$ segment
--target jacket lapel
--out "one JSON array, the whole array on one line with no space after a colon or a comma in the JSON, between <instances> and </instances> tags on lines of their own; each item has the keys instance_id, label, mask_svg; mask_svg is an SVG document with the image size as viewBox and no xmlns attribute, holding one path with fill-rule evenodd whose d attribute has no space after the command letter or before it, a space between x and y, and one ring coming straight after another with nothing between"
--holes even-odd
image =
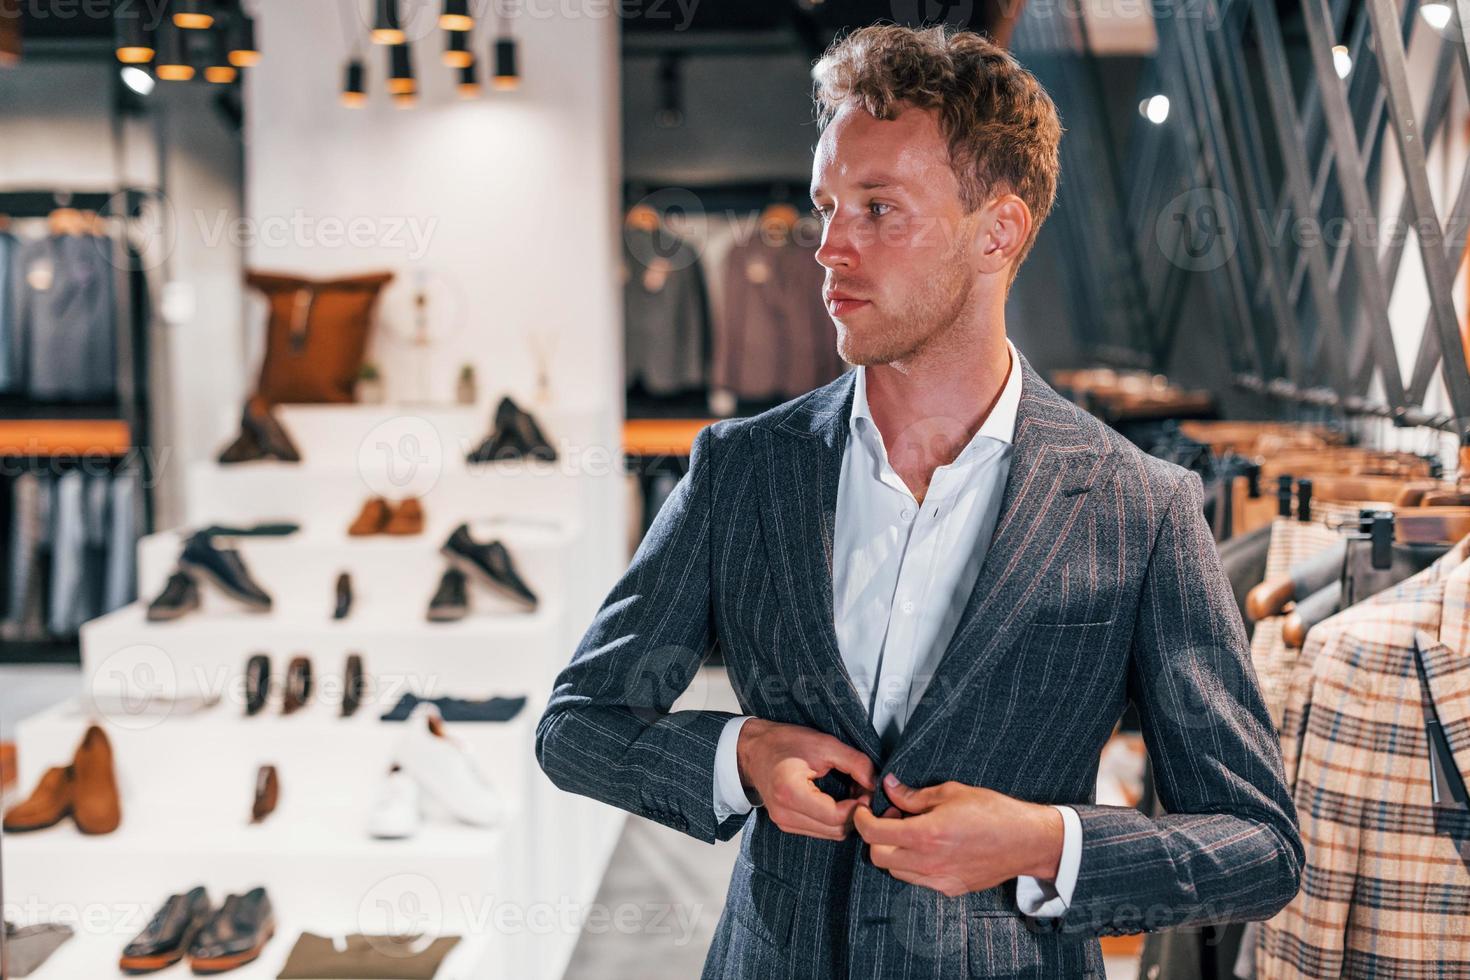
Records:
<instances>
[{"instance_id":1,"label":"jacket lapel","mask_svg":"<svg viewBox=\"0 0 1470 980\"><path fill-rule=\"evenodd\" d=\"M1024 630L1044 592L1042 585L1089 498L1089 491L1105 486L1117 459L1081 421L1080 411L1048 387L1022 357L1023 385L1008 477L996 530L973 590L953 636L911 715L889 765L906 755L973 685Z\"/></svg>"},{"instance_id":2,"label":"jacket lapel","mask_svg":"<svg viewBox=\"0 0 1470 980\"><path fill-rule=\"evenodd\" d=\"M778 597L796 631L798 668L794 697L811 696L813 686L829 701L850 743L877 759L882 748L865 706L844 665L835 633L832 560L837 497L854 385L854 373L850 371L801 402L796 409L767 428L754 430L763 445L764 495L761 524Z\"/></svg>"},{"instance_id":3,"label":"jacket lapel","mask_svg":"<svg viewBox=\"0 0 1470 980\"><path fill-rule=\"evenodd\" d=\"M1441 619L1437 638L1424 629L1415 631L1437 717L1463 779L1470 784L1470 722L1470 652L1460 654L1455 651L1470 651L1470 561L1463 561L1446 576L1441 611Z\"/></svg>"}]
</instances>

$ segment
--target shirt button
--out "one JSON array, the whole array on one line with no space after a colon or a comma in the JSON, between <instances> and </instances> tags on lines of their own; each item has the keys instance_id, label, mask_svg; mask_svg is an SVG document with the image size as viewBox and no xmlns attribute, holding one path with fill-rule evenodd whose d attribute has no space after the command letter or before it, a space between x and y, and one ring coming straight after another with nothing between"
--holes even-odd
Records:
<instances>
[{"instance_id":1,"label":"shirt button","mask_svg":"<svg viewBox=\"0 0 1470 980\"><path fill-rule=\"evenodd\" d=\"M912 520L914 516L914 510L906 508L901 511L901 518L904 520Z\"/></svg>"},{"instance_id":2,"label":"shirt button","mask_svg":"<svg viewBox=\"0 0 1470 980\"><path fill-rule=\"evenodd\" d=\"M899 699L891 697L885 699L883 703L886 710L895 711L900 707L901 703Z\"/></svg>"},{"instance_id":3,"label":"shirt button","mask_svg":"<svg viewBox=\"0 0 1470 980\"><path fill-rule=\"evenodd\" d=\"M912 600L903 600L901 607L903 612L907 614L912 614L914 610L914 604Z\"/></svg>"}]
</instances>

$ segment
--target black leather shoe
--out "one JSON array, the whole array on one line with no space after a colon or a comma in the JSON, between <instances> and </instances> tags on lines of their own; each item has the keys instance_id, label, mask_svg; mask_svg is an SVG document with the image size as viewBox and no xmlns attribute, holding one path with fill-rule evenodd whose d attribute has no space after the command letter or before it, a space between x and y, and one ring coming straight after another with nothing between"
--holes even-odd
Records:
<instances>
[{"instance_id":1,"label":"black leather shoe","mask_svg":"<svg viewBox=\"0 0 1470 980\"><path fill-rule=\"evenodd\" d=\"M192 971L197 974L212 974L226 972L253 961L258 957L274 933L275 923L271 903L263 887L257 887L243 895L230 895L219 910L195 937L189 949Z\"/></svg>"},{"instance_id":2,"label":"black leather shoe","mask_svg":"<svg viewBox=\"0 0 1470 980\"><path fill-rule=\"evenodd\" d=\"M333 620L342 620L348 616L353 602L353 594L350 575L346 572L341 572L336 582L336 596Z\"/></svg>"},{"instance_id":3,"label":"black leather shoe","mask_svg":"<svg viewBox=\"0 0 1470 980\"><path fill-rule=\"evenodd\" d=\"M118 963L123 972L133 974L149 973L166 968L183 959L189 949L191 942L213 915L214 911L203 886L198 886L186 893L171 896L157 912L143 931L126 946Z\"/></svg>"},{"instance_id":4,"label":"black leather shoe","mask_svg":"<svg viewBox=\"0 0 1470 980\"><path fill-rule=\"evenodd\" d=\"M250 576L238 552L234 549L216 547L213 536L197 533L188 538L179 560L181 568L209 581L231 597L255 611L270 611L273 599Z\"/></svg>"},{"instance_id":5,"label":"black leather shoe","mask_svg":"<svg viewBox=\"0 0 1470 980\"><path fill-rule=\"evenodd\" d=\"M451 535L441 551L456 568L480 581L527 610L535 610L538 598L517 574L508 551L500 541L481 544L474 541L466 524L461 524Z\"/></svg>"},{"instance_id":6,"label":"black leather shoe","mask_svg":"<svg viewBox=\"0 0 1470 980\"><path fill-rule=\"evenodd\" d=\"M223 450L218 457L218 463L227 465L254 461L266 458L263 449L253 432L243 427L242 430L232 443Z\"/></svg>"},{"instance_id":7,"label":"black leather shoe","mask_svg":"<svg viewBox=\"0 0 1470 980\"><path fill-rule=\"evenodd\" d=\"M355 713L361 702L364 690L364 678L362 658L359 654L350 654L347 659L345 667L343 696L340 714L344 717L349 717Z\"/></svg>"},{"instance_id":8,"label":"black leather shoe","mask_svg":"<svg viewBox=\"0 0 1470 980\"><path fill-rule=\"evenodd\" d=\"M197 583L191 575L182 571L175 571L170 577L161 592L149 605L146 614L147 620L151 622L162 622L175 620L190 612L197 610L200 605L200 596Z\"/></svg>"},{"instance_id":9,"label":"black leather shoe","mask_svg":"<svg viewBox=\"0 0 1470 980\"><path fill-rule=\"evenodd\" d=\"M258 399L253 398L247 401L242 421L242 431L253 436L265 456L272 457L284 462L299 462L301 458L298 450L284 429L266 404Z\"/></svg>"},{"instance_id":10,"label":"black leather shoe","mask_svg":"<svg viewBox=\"0 0 1470 980\"><path fill-rule=\"evenodd\" d=\"M510 397L504 397L497 407L492 434L467 457L470 463L479 463L528 458L544 461L555 461L557 453L547 440L532 416L518 407Z\"/></svg>"},{"instance_id":11,"label":"black leather shoe","mask_svg":"<svg viewBox=\"0 0 1470 980\"><path fill-rule=\"evenodd\" d=\"M254 654L247 660L245 686L245 707L247 716L258 714L268 701L270 689L270 659L264 654Z\"/></svg>"},{"instance_id":12,"label":"black leather shoe","mask_svg":"<svg viewBox=\"0 0 1470 980\"><path fill-rule=\"evenodd\" d=\"M445 571L430 603L427 615L428 620L432 622L449 622L463 619L468 612L466 581L464 574L456 568L451 567Z\"/></svg>"}]
</instances>

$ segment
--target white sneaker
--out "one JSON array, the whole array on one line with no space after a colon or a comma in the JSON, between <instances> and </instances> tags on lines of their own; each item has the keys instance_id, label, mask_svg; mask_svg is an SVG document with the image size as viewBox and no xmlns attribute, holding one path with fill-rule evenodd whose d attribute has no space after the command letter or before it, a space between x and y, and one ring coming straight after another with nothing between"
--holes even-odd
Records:
<instances>
[{"instance_id":1,"label":"white sneaker","mask_svg":"<svg viewBox=\"0 0 1470 980\"><path fill-rule=\"evenodd\" d=\"M438 708L431 703L420 703L406 721L407 730L395 750L394 761L416 782L423 793L459 821L476 826L490 826L499 822L502 814L501 801L493 786L461 744L447 735Z\"/></svg>"},{"instance_id":2,"label":"white sneaker","mask_svg":"<svg viewBox=\"0 0 1470 980\"><path fill-rule=\"evenodd\" d=\"M422 821L418 782L400 768L394 767L386 775L379 791L369 818L368 830L371 837L378 839L403 839L415 836Z\"/></svg>"}]
</instances>

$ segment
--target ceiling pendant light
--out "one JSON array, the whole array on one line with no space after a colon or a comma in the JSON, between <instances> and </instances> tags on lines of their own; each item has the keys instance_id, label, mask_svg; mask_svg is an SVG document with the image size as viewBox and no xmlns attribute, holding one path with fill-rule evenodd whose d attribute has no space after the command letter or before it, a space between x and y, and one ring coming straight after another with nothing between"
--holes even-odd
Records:
<instances>
[{"instance_id":1,"label":"ceiling pendant light","mask_svg":"<svg viewBox=\"0 0 1470 980\"><path fill-rule=\"evenodd\" d=\"M258 64L262 56L256 41L254 18L240 12L231 18L229 29L229 44L228 59L230 64L238 68L252 67Z\"/></svg>"},{"instance_id":2,"label":"ceiling pendant light","mask_svg":"<svg viewBox=\"0 0 1470 980\"><path fill-rule=\"evenodd\" d=\"M395 45L404 43L406 36L401 26L397 0L376 0L376 12L371 36L374 43L386 45Z\"/></svg>"},{"instance_id":3,"label":"ceiling pendant light","mask_svg":"<svg viewBox=\"0 0 1470 980\"><path fill-rule=\"evenodd\" d=\"M342 105L351 108L359 108L366 103L365 70L364 62L359 58L355 57L347 62L345 69L345 75L341 98Z\"/></svg>"},{"instance_id":4,"label":"ceiling pendant light","mask_svg":"<svg viewBox=\"0 0 1470 980\"><path fill-rule=\"evenodd\" d=\"M452 68L466 68L474 63L474 55L470 47L470 36L467 32L459 31L445 31L446 46L441 59L445 65Z\"/></svg>"},{"instance_id":5,"label":"ceiling pendant light","mask_svg":"<svg viewBox=\"0 0 1470 980\"><path fill-rule=\"evenodd\" d=\"M461 98L466 99L478 98L481 93L481 88L478 76L478 69L475 61L459 69L457 90Z\"/></svg>"},{"instance_id":6,"label":"ceiling pendant light","mask_svg":"<svg viewBox=\"0 0 1470 980\"><path fill-rule=\"evenodd\" d=\"M205 48L204 77L208 82L216 84L231 84L238 78L238 69L230 63L226 53L225 31L222 26L211 29L205 37L207 42Z\"/></svg>"},{"instance_id":7,"label":"ceiling pendant light","mask_svg":"<svg viewBox=\"0 0 1470 980\"><path fill-rule=\"evenodd\" d=\"M395 95L411 94L416 92L417 88L411 64L411 49L407 43L391 45L388 50L390 68L387 87L390 94Z\"/></svg>"},{"instance_id":8,"label":"ceiling pendant light","mask_svg":"<svg viewBox=\"0 0 1470 980\"><path fill-rule=\"evenodd\" d=\"M474 21L469 11L469 0L445 0L439 20L439 26L446 31L462 32L470 30L473 26Z\"/></svg>"},{"instance_id":9,"label":"ceiling pendant light","mask_svg":"<svg viewBox=\"0 0 1470 980\"><path fill-rule=\"evenodd\" d=\"M152 39L139 11L120 10L115 15L116 55L119 62L126 64L145 64L153 59L155 50Z\"/></svg>"},{"instance_id":10,"label":"ceiling pendant light","mask_svg":"<svg viewBox=\"0 0 1470 980\"><path fill-rule=\"evenodd\" d=\"M170 81L187 81L195 76L195 68L189 60L185 42L186 36L185 32L175 27L161 27L159 33L157 57L154 72L159 79Z\"/></svg>"},{"instance_id":11,"label":"ceiling pendant light","mask_svg":"<svg viewBox=\"0 0 1470 980\"><path fill-rule=\"evenodd\" d=\"M176 27L187 29L203 30L212 27L214 23L214 17L210 0L175 0L173 18L173 22Z\"/></svg>"},{"instance_id":12,"label":"ceiling pendant light","mask_svg":"<svg viewBox=\"0 0 1470 980\"><path fill-rule=\"evenodd\" d=\"M508 91L518 89L519 76L517 65L517 51L515 38L508 36L501 36L494 41L494 70L493 85L497 90Z\"/></svg>"}]
</instances>

